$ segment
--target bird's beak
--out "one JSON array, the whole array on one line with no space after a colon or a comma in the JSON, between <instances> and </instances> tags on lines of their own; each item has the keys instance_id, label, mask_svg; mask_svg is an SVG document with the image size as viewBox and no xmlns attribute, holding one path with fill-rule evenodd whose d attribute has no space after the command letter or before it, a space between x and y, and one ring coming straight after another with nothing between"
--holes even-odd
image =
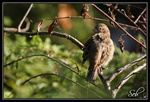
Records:
<instances>
[{"instance_id":1,"label":"bird's beak","mask_svg":"<svg viewBox=\"0 0 150 102\"><path fill-rule=\"evenodd\" d=\"M97 32L99 31L95 28L91 31L96 32Z\"/></svg>"}]
</instances>

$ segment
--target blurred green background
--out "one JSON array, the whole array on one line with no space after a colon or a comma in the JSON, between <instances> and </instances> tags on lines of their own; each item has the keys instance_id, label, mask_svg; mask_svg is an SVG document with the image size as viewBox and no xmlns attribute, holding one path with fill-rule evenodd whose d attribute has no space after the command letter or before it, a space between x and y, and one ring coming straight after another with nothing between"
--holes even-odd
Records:
<instances>
[{"instance_id":1,"label":"blurred green background","mask_svg":"<svg viewBox=\"0 0 150 102\"><path fill-rule=\"evenodd\" d=\"M88 83L82 78L59 63L64 63L72 69L83 76L86 77L88 65L89 65L87 61L84 65L82 62L82 52L77 46L67 39L56 36L44 35L27 36L4 32L3 36L4 48L4 55L3 59L5 65L20 58L33 55L48 55L57 61L52 60L42 56L37 56L26 58L22 60L16 62L8 66L4 67L3 72L3 80L4 84L3 89L3 94L4 98L112 98L106 93L101 81L97 78L96 84L102 89L100 89ZM108 25L111 31L111 37L115 44L115 55L112 61L108 65L109 69L104 72L107 78L114 71L141 56L142 54L136 52L136 43L125 36L125 50L123 54L118 47L117 41L119 37L123 32L116 27L111 27L109 22L102 22ZM39 20L52 18L64 16L79 16L82 8L84 4L40 4L36 3L38 4L34 4L27 18L33 21L39 21ZM89 19L73 18L68 18L63 20L59 20L58 24L53 31L70 34L84 44L92 34L92 30L97 23L103 21L98 21ZM17 28L19 24L30 5L31 4L13 4L3 3L3 19L4 27L12 27ZM140 70L140 74L133 76L121 89L118 93L116 98L129 98L128 96L129 90L138 88L146 85L146 69L145 69L141 71ZM32 79L25 84L21 85L24 81L34 76L38 75L44 73L53 73L61 75L68 78L76 83L76 84L61 77L53 75L45 75ZM93 7L89 5L90 9L89 13L90 16L99 18L104 19L108 19ZM131 71L129 70L122 74L117 77L112 83L112 88L128 74ZM45 20L40 30L41 31L48 31L48 27L54 20ZM37 23L32 23L28 32L37 32L37 26L39 22L35 22ZM118 17L117 21L128 24L132 24L128 20L124 18ZM144 38L140 32L136 32L130 31L134 34L136 33L135 37L139 39ZM102 4L96 4L107 13L108 8ZM146 4L133 4L139 7L144 8L146 7ZM130 68L133 69L140 65L145 62L143 61ZM141 12L143 10L138 10L134 15L137 17ZM22 28L24 28L26 24L24 22ZM138 98L142 97L142 94L137 97ZM125 5L119 7L127 7ZM81 85L85 87L81 87Z\"/></svg>"}]
</instances>

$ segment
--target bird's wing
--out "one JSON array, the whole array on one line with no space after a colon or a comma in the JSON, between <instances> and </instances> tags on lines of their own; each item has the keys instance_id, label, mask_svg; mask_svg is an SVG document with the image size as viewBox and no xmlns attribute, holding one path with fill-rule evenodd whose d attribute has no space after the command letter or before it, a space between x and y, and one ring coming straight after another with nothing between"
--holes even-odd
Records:
<instances>
[{"instance_id":1,"label":"bird's wing","mask_svg":"<svg viewBox=\"0 0 150 102\"><path fill-rule=\"evenodd\" d=\"M84 50L82 58L83 58L83 63L88 59L90 50L93 42L93 38L92 37L85 43L84 48Z\"/></svg>"}]
</instances>

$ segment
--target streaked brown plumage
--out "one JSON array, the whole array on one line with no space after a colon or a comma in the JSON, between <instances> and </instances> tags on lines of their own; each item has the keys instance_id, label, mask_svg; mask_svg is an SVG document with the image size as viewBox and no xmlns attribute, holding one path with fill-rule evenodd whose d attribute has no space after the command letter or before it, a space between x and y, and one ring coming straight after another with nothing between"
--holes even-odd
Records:
<instances>
[{"instance_id":1,"label":"streaked brown plumage","mask_svg":"<svg viewBox=\"0 0 150 102\"><path fill-rule=\"evenodd\" d=\"M100 24L97 24L93 30L95 32L96 32L85 44L83 56L82 55L83 59L83 62L85 62L88 58L89 62L90 65L88 69L87 80L90 81L94 81L96 79L97 73L97 72L102 70L100 70L104 64L105 65L106 65L112 60L114 52L114 46L113 42L110 37L110 32L108 27L106 27L108 26L102 23L98 23Z\"/></svg>"}]
</instances>

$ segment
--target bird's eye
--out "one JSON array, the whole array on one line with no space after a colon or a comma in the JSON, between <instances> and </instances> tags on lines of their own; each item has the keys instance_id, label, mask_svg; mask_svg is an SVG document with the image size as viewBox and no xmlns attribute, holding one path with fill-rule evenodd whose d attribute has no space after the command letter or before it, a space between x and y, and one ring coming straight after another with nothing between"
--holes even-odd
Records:
<instances>
[{"instance_id":1,"label":"bird's eye","mask_svg":"<svg viewBox=\"0 0 150 102\"><path fill-rule=\"evenodd\" d=\"M100 27L99 30L101 32L105 31L104 30L104 29Z\"/></svg>"}]
</instances>

